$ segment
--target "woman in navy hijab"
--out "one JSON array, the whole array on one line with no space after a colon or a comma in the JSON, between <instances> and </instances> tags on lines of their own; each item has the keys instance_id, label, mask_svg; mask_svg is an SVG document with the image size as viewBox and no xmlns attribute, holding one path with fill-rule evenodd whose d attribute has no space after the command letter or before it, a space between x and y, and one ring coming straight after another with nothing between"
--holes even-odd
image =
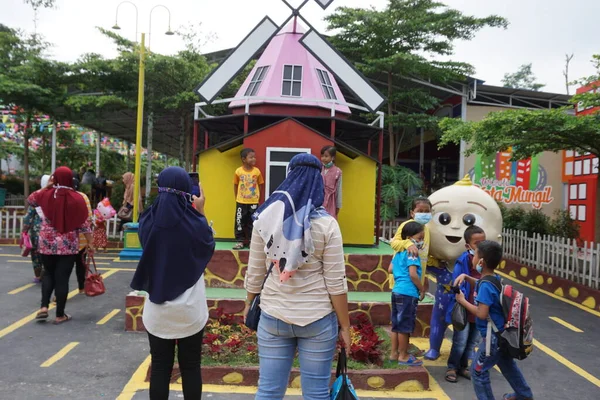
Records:
<instances>
[{"instance_id":1,"label":"woman in navy hijab","mask_svg":"<svg viewBox=\"0 0 600 400\"><path fill-rule=\"evenodd\" d=\"M212 231L204 215L205 198L201 191L199 198L192 195L192 180L184 169L177 167L169 167L162 171L158 178L159 194L152 206L140 217L139 236L143 250L143 254L131 284L132 289L146 291L148 295L143 312L143 321L149 337L152 366L150 385L150 398L154 400L167 400L169 396L169 384L173 367L176 343L178 348L178 359L181 372L184 398L188 400L200 400L202 395L201 364L201 351L204 328L208 319L208 310L205 291L204 272L214 252L215 244Z\"/></svg>"}]
</instances>

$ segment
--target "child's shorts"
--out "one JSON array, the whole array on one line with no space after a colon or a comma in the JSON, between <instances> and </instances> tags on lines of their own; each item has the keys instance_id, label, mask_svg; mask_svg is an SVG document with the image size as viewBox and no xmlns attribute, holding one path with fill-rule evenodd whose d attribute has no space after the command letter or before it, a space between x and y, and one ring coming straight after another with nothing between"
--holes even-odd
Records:
<instances>
[{"instance_id":1,"label":"child's shorts","mask_svg":"<svg viewBox=\"0 0 600 400\"><path fill-rule=\"evenodd\" d=\"M391 314L392 328L392 332L410 334L414 331L417 311L418 299L415 297L392 293L392 310Z\"/></svg>"}]
</instances>

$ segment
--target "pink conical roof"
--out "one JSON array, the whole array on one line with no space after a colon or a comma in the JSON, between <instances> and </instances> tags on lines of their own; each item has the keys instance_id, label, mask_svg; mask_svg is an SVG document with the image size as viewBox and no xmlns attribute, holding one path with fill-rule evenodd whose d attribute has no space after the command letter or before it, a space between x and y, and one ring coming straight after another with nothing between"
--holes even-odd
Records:
<instances>
[{"instance_id":1,"label":"pink conical roof","mask_svg":"<svg viewBox=\"0 0 600 400\"><path fill-rule=\"evenodd\" d=\"M305 32L304 28L294 19L272 39L246 80L237 93L236 98L244 97L255 76L258 69L262 67L269 67L264 75L258 89L252 97L262 97L277 98L277 100L251 100L249 104L271 104L305 106L310 106L331 109L331 103L308 100L328 100L327 89L321 83L322 79L329 84L339 102L345 103L345 99L332 73L317 60L299 41ZM284 68L286 66L302 66L301 96L286 96L282 94L283 86ZM345 105L335 104L336 112L350 114L350 108ZM230 109L245 106L245 101L235 101L229 104ZM322 78L323 74L317 71L325 71L327 76Z\"/></svg>"}]
</instances>

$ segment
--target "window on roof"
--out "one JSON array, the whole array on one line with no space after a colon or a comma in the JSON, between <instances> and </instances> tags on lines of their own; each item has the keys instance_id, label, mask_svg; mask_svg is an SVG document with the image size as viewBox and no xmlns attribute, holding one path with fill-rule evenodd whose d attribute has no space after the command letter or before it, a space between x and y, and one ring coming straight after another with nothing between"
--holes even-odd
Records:
<instances>
[{"instance_id":1,"label":"window on roof","mask_svg":"<svg viewBox=\"0 0 600 400\"><path fill-rule=\"evenodd\" d=\"M244 96L256 96L261 84L264 79L269 68L269 66L261 66L256 69L254 76L253 76L249 85L245 92Z\"/></svg>"},{"instance_id":2,"label":"window on roof","mask_svg":"<svg viewBox=\"0 0 600 400\"><path fill-rule=\"evenodd\" d=\"M300 97L301 95L302 77L303 67L294 65L284 65L283 73L282 96L289 96Z\"/></svg>"},{"instance_id":3,"label":"window on roof","mask_svg":"<svg viewBox=\"0 0 600 400\"><path fill-rule=\"evenodd\" d=\"M330 99L337 100L337 98L329 76L328 72L317 68L317 74L323 90L326 99Z\"/></svg>"}]
</instances>

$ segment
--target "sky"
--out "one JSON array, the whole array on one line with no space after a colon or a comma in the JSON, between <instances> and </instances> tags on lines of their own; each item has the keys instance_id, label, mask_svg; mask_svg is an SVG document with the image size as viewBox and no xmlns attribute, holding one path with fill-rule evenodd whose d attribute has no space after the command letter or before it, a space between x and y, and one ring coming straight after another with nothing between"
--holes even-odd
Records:
<instances>
[{"instance_id":1,"label":"sky","mask_svg":"<svg viewBox=\"0 0 600 400\"><path fill-rule=\"evenodd\" d=\"M473 40L456 42L453 60L471 63L476 69L476 77L492 85L500 85L504 73L516 71L521 64L533 63L533 70L539 82L546 84L544 91L566 94L565 81L563 74L565 53L574 54L570 69L570 81L595 73L590 61L593 55L600 53L599 30L600 0L454 0L439 0L466 14L482 17L493 14L507 18L510 24L508 29L488 28L479 31ZM171 28L175 30L182 26L198 26L203 35L213 38L203 46L203 53L235 47L266 14L281 25L291 12L281 0L163 0L171 11ZM115 22L115 15L119 0L57 0L57 8L40 10L36 29L52 44L51 57L63 61L75 61L81 54L93 52L109 57L117 53L110 41L98 32L97 27L111 28ZM168 27L168 14L164 8L157 7L152 14L151 51L170 55L184 47L180 37L163 35ZM34 31L34 12L23 0L0 0L0 23L30 32ZM325 12L313 0L300 12L320 32L327 33L323 17L339 6L383 8L388 0L335 0ZM133 41L136 33L135 8L125 2L119 9L118 22L121 34ZM134 0L139 10L139 31L148 32L150 9L161 3L151 0ZM292 5L298 5L301 0L289 0Z\"/></svg>"}]
</instances>

